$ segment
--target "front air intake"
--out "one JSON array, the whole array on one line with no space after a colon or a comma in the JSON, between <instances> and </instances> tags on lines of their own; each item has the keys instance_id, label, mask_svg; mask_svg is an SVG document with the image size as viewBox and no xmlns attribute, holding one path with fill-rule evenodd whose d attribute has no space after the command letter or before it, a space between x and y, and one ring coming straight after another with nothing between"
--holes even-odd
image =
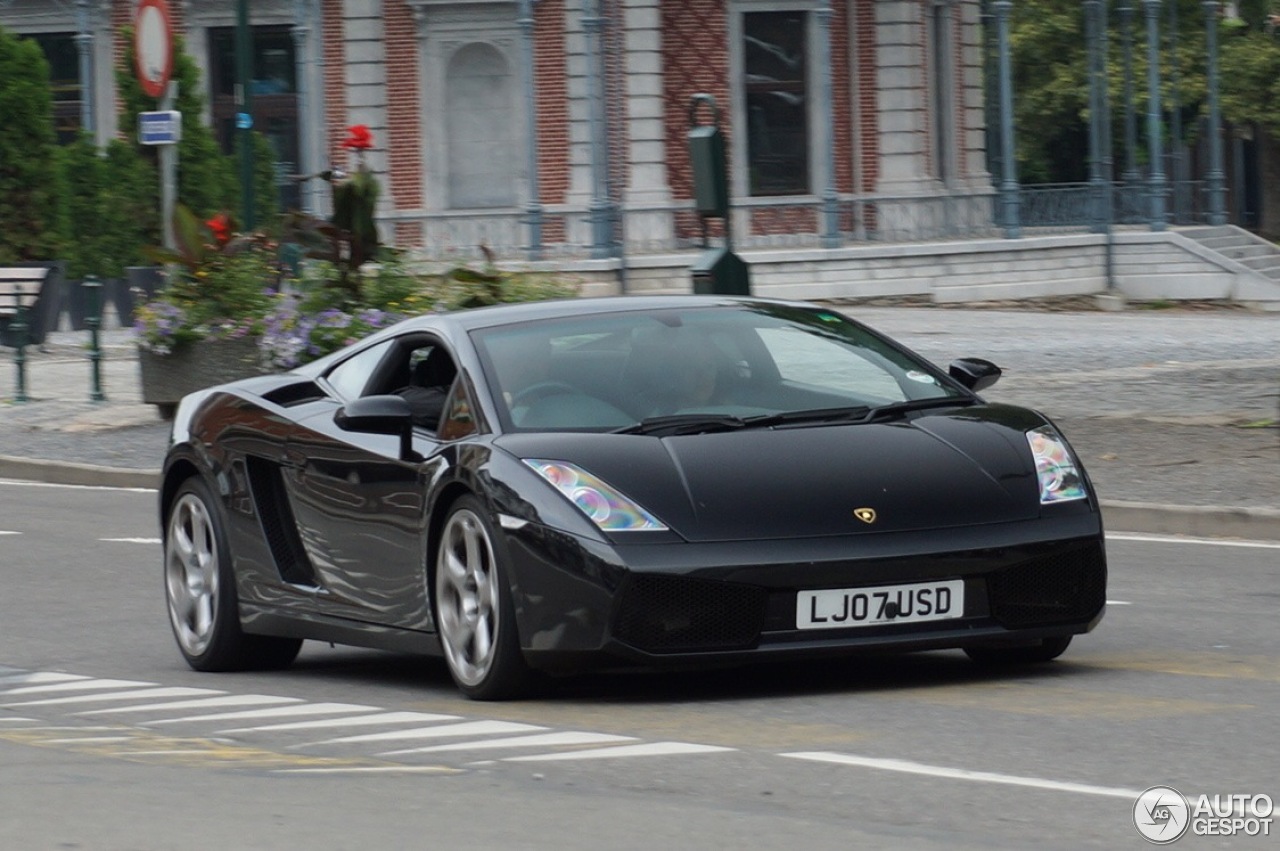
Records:
<instances>
[{"instance_id":1,"label":"front air intake","mask_svg":"<svg viewBox=\"0 0 1280 851\"><path fill-rule=\"evenodd\" d=\"M1100 611L1105 602L1106 566L1101 543L1042 556L992 573L988 578L991 611L996 620L1007 628L1021 628L1087 621Z\"/></svg>"},{"instance_id":2,"label":"front air intake","mask_svg":"<svg viewBox=\"0 0 1280 851\"><path fill-rule=\"evenodd\" d=\"M638 574L631 577L622 593L615 612L613 633L615 638L637 649L651 653L669 653L748 649L758 641L765 613L766 591L754 586L660 575Z\"/></svg>"}]
</instances>

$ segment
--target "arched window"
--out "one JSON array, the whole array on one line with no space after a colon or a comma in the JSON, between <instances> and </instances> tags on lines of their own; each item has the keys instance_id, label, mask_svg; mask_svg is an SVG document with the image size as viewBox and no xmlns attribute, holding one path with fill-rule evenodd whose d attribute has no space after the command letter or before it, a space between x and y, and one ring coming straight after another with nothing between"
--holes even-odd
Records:
<instances>
[{"instance_id":1,"label":"arched window","mask_svg":"<svg viewBox=\"0 0 1280 851\"><path fill-rule=\"evenodd\" d=\"M445 128L447 143L449 207L455 209L503 207L516 205L522 158L515 145L517 117L514 110L513 81L510 65L502 53L492 45L478 42L463 46L449 59L446 74Z\"/></svg>"}]
</instances>

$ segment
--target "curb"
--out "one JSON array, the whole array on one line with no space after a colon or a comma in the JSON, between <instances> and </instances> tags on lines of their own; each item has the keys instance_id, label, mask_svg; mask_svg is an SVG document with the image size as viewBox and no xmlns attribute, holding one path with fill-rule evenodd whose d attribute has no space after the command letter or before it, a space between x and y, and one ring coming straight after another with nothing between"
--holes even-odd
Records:
<instances>
[{"instance_id":1,"label":"curb","mask_svg":"<svg viewBox=\"0 0 1280 851\"><path fill-rule=\"evenodd\" d=\"M98 487L158 489L160 480L160 469L128 469L86 464L0 456L0 478L17 479L53 484Z\"/></svg>"},{"instance_id":2,"label":"curb","mask_svg":"<svg viewBox=\"0 0 1280 851\"><path fill-rule=\"evenodd\" d=\"M1231 538L1280 542L1280 509L1212 506L1192 506L1116 501L1101 501L1105 529L1116 532L1214 538ZM157 469L126 469L94 465L0 456L0 479L18 479L53 484L105 487L157 489L161 472Z\"/></svg>"},{"instance_id":3,"label":"curb","mask_svg":"<svg viewBox=\"0 0 1280 851\"><path fill-rule=\"evenodd\" d=\"M1169 505L1131 502L1101 501L1105 529L1114 531L1210 538L1232 538L1269 541L1280 541L1280 509L1235 507Z\"/></svg>"}]
</instances>

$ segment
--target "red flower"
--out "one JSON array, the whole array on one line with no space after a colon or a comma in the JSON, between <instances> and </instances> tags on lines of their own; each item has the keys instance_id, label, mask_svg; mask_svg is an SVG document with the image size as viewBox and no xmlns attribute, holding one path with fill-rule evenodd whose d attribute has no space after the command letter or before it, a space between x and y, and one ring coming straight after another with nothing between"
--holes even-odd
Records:
<instances>
[{"instance_id":1,"label":"red flower","mask_svg":"<svg viewBox=\"0 0 1280 851\"><path fill-rule=\"evenodd\" d=\"M347 137L342 144L342 148L353 150L366 150L373 147L373 137L367 125L362 124L358 124L347 127Z\"/></svg>"},{"instance_id":2,"label":"red flower","mask_svg":"<svg viewBox=\"0 0 1280 851\"><path fill-rule=\"evenodd\" d=\"M220 245L224 245L231 239L231 222L229 217L224 213L219 213L212 218L204 223L211 231L216 241Z\"/></svg>"}]
</instances>

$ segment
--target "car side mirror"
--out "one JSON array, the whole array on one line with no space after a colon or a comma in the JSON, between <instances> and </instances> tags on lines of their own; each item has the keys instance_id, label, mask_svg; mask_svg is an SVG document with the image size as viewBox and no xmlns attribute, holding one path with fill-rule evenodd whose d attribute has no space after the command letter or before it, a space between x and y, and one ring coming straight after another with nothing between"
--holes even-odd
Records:
<instances>
[{"instance_id":1,"label":"car side mirror","mask_svg":"<svg viewBox=\"0 0 1280 851\"><path fill-rule=\"evenodd\" d=\"M979 392L995 384L1002 374L1001 368L989 361L978 358L962 358L954 361L950 364L948 370L951 377L972 391Z\"/></svg>"},{"instance_id":2,"label":"car side mirror","mask_svg":"<svg viewBox=\"0 0 1280 851\"><path fill-rule=\"evenodd\" d=\"M338 410L333 417L337 427L347 432L396 435L400 438L399 453L401 460L408 461L418 458L412 447L413 421L409 403L402 397L395 395L374 395L353 400Z\"/></svg>"}]
</instances>

